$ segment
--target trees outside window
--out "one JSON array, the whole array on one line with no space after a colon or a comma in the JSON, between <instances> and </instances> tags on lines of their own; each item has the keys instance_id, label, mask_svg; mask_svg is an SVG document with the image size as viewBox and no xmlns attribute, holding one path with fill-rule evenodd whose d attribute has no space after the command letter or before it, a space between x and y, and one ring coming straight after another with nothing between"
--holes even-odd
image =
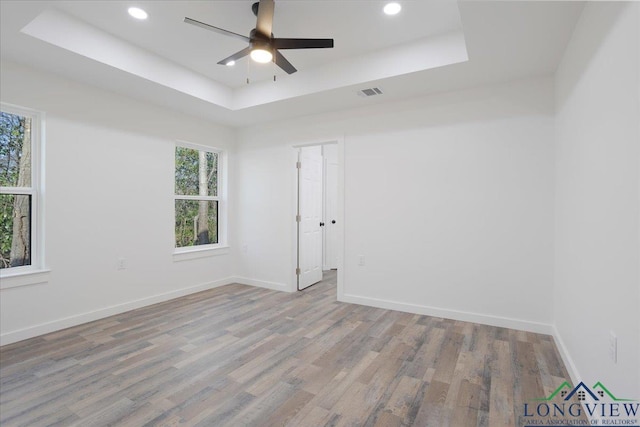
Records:
<instances>
[{"instance_id":1,"label":"trees outside window","mask_svg":"<svg viewBox=\"0 0 640 427\"><path fill-rule=\"evenodd\" d=\"M219 196L220 174L220 161L221 153L212 149L198 149L186 146L177 145L175 149L175 248L208 245L214 245L219 243L219 217L220 203Z\"/></svg>"},{"instance_id":2,"label":"trees outside window","mask_svg":"<svg viewBox=\"0 0 640 427\"><path fill-rule=\"evenodd\" d=\"M38 113L2 104L0 108L0 269L27 268L36 264L36 238L38 188L37 183L37 164L39 144L36 143L40 124Z\"/></svg>"}]
</instances>

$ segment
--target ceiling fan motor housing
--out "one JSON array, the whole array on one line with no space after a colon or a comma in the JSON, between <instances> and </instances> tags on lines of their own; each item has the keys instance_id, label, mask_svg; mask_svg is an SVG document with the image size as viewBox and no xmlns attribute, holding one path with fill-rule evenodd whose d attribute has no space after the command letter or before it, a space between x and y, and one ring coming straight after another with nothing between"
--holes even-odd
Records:
<instances>
[{"instance_id":1,"label":"ceiling fan motor housing","mask_svg":"<svg viewBox=\"0 0 640 427\"><path fill-rule=\"evenodd\" d=\"M250 46L252 50L257 49L266 50L274 54L274 49L271 43L271 39L262 34L254 29L250 32Z\"/></svg>"}]
</instances>

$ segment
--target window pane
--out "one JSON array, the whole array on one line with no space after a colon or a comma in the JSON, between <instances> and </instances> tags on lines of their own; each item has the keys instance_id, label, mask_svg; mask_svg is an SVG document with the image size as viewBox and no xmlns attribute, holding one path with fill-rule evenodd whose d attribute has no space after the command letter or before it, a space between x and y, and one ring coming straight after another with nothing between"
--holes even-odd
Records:
<instances>
[{"instance_id":1,"label":"window pane","mask_svg":"<svg viewBox=\"0 0 640 427\"><path fill-rule=\"evenodd\" d=\"M176 215L175 229L176 247L184 247L218 243L218 201L179 200L175 200L175 217Z\"/></svg>"},{"instance_id":2,"label":"window pane","mask_svg":"<svg viewBox=\"0 0 640 427\"><path fill-rule=\"evenodd\" d=\"M21 116L4 112L0 112L0 186L11 187L31 187L31 130L32 122L31 118Z\"/></svg>"},{"instance_id":3,"label":"window pane","mask_svg":"<svg viewBox=\"0 0 640 427\"><path fill-rule=\"evenodd\" d=\"M31 265L31 195L26 195L0 194L0 268L16 267L26 265Z\"/></svg>"},{"instance_id":4,"label":"window pane","mask_svg":"<svg viewBox=\"0 0 640 427\"><path fill-rule=\"evenodd\" d=\"M175 174L175 194L180 195L190 195L217 196L218 170L218 153L214 153L182 147L176 147L175 158L176 169Z\"/></svg>"}]
</instances>

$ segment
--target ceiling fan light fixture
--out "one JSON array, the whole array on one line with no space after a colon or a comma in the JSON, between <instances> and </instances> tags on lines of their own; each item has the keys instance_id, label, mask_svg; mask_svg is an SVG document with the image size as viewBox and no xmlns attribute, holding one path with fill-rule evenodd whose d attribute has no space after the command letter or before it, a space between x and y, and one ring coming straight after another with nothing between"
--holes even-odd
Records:
<instances>
[{"instance_id":1,"label":"ceiling fan light fixture","mask_svg":"<svg viewBox=\"0 0 640 427\"><path fill-rule=\"evenodd\" d=\"M136 7L130 7L128 10L129 15L139 20L143 20L147 19L148 15L147 12L140 8Z\"/></svg>"},{"instance_id":2,"label":"ceiling fan light fixture","mask_svg":"<svg viewBox=\"0 0 640 427\"><path fill-rule=\"evenodd\" d=\"M250 55L252 59L256 62L261 63L267 63L272 61L273 57L273 55L269 50L261 48L256 48L251 51Z\"/></svg>"},{"instance_id":3,"label":"ceiling fan light fixture","mask_svg":"<svg viewBox=\"0 0 640 427\"><path fill-rule=\"evenodd\" d=\"M399 3L395 2L389 2L391 3L387 3L384 7L383 10L386 15L395 15L399 13L401 11L402 7Z\"/></svg>"}]
</instances>

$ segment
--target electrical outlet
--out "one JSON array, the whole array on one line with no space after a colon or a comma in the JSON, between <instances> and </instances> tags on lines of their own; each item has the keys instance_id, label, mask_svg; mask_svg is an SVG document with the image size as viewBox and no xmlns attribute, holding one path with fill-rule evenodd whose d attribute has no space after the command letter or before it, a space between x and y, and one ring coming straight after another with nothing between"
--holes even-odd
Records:
<instances>
[{"instance_id":1,"label":"electrical outlet","mask_svg":"<svg viewBox=\"0 0 640 427\"><path fill-rule=\"evenodd\" d=\"M121 257L117 259L117 268L118 270L122 270L126 269L126 261L124 257Z\"/></svg>"},{"instance_id":2,"label":"electrical outlet","mask_svg":"<svg viewBox=\"0 0 640 427\"><path fill-rule=\"evenodd\" d=\"M612 331L610 331L609 336L609 356L613 363L617 365L617 338L616 334Z\"/></svg>"},{"instance_id":3,"label":"electrical outlet","mask_svg":"<svg viewBox=\"0 0 640 427\"><path fill-rule=\"evenodd\" d=\"M360 266L364 266L365 264L365 256L363 255L359 255L358 258L358 265Z\"/></svg>"}]
</instances>

